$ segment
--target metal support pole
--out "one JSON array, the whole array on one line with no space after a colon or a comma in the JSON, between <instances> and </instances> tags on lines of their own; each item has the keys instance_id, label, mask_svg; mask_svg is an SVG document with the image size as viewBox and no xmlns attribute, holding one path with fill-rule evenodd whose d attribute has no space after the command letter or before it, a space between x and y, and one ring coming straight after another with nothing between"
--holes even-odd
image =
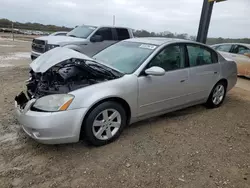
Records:
<instances>
[{"instance_id":1,"label":"metal support pole","mask_svg":"<svg viewBox=\"0 0 250 188\"><path fill-rule=\"evenodd\" d=\"M115 24L115 15L113 15L113 27Z\"/></svg>"},{"instance_id":2,"label":"metal support pole","mask_svg":"<svg viewBox=\"0 0 250 188\"><path fill-rule=\"evenodd\" d=\"M12 21L12 38L14 42L14 25Z\"/></svg>"},{"instance_id":3,"label":"metal support pole","mask_svg":"<svg viewBox=\"0 0 250 188\"><path fill-rule=\"evenodd\" d=\"M197 42L206 43L207 39L208 31L211 18L214 2L209 2L208 0L204 0L203 5L203 6L201 14L200 22L198 32L197 38Z\"/></svg>"}]
</instances>

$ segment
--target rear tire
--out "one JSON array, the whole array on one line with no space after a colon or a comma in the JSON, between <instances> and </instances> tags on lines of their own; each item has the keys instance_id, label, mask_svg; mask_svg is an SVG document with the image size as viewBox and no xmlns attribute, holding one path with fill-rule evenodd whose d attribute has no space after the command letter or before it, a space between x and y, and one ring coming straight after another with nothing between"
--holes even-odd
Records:
<instances>
[{"instance_id":1,"label":"rear tire","mask_svg":"<svg viewBox=\"0 0 250 188\"><path fill-rule=\"evenodd\" d=\"M108 101L100 104L90 111L84 121L82 127L83 125L83 136L88 143L95 146L100 146L105 145L111 142L112 142L118 138L122 132L126 124L127 120L126 112L125 111L123 107L118 103L110 101Z\"/></svg>"},{"instance_id":2,"label":"rear tire","mask_svg":"<svg viewBox=\"0 0 250 188\"><path fill-rule=\"evenodd\" d=\"M207 101L205 105L209 108L216 108L220 106L221 106L224 101L226 94L226 89L227 91L226 84L226 83L222 81L221 81L217 83L212 90Z\"/></svg>"}]
</instances>

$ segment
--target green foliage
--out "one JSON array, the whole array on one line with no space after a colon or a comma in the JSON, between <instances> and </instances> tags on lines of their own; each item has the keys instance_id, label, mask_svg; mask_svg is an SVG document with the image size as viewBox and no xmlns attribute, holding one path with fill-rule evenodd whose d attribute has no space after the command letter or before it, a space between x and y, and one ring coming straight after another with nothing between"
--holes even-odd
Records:
<instances>
[{"instance_id":1,"label":"green foliage","mask_svg":"<svg viewBox=\"0 0 250 188\"><path fill-rule=\"evenodd\" d=\"M229 38L224 38L218 37L220 38L208 38L207 40L207 44L212 45L212 44L225 43L246 43L250 44L250 38L233 39Z\"/></svg>"},{"instance_id":2,"label":"green foliage","mask_svg":"<svg viewBox=\"0 0 250 188\"><path fill-rule=\"evenodd\" d=\"M186 33L182 34L175 34L168 31L166 31L158 33L153 32L149 32L145 30L134 30L133 32L135 37L160 37L175 38L187 39L188 37L188 35Z\"/></svg>"},{"instance_id":3,"label":"green foliage","mask_svg":"<svg viewBox=\"0 0 250 188\"><path fill-rule=\"evenodd\" d=\"M168 31L161 32L159 33L151 32L144 30L134 30L134 36L137 37L162 37L173 38L188 39L194 41L196 40L196 36L188 36L188 34L184 33L182 34L172 33ZM207 44L209 45L221 43L249 43L250 45L250 38L234 39L227 38L223 38L219 37L220 38L208 38L207 40Z\"/></svg>"},{"instance_id":4,"label":"green foliage","mask_svg":"<svg viewBox=\"0 0 250 188\"><path fill-rule=\"evenodd\" d=\"M57 31L69 31L73 29L74 28L70 28L63 26L48 25L44 25L39 23L34 23L26 22L28 23L13 22L15 30L16 29L24 29L31 30L48 31L54 32ZM11 21L7 19L0 19L0 28L11 28L12 26L12 21Z\"/></svg>"}]
</instances>

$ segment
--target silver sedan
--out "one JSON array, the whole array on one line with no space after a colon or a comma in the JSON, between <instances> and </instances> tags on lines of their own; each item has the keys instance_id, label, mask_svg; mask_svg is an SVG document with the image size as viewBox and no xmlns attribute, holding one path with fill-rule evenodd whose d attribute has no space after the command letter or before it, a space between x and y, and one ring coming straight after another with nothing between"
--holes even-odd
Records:
<instances>
[{"instance_id":1,"label":"silver sedan","mask_svg":"<svg viewBox=\"0 0 250 188\"><path fill-rule=\"evenodd\" d=\"M15 103L17 117L24 131L31 137L39 142L47 144L56 144L77 142L83 138L91 144L98 146L110 143L120 136L125 126L141 120L198 104L205 104L210 108L219 107L223 102L227 92L235 86L237 79L237 69L234 61L224 58L212 48L202 44L184 40L161 38L134 38L117 43L107 48L90 58L83 54L64 47L59 47L47 52L31 63L30 77L26 84L26 89L16 96Z\"/></svg>"}]
</instances>

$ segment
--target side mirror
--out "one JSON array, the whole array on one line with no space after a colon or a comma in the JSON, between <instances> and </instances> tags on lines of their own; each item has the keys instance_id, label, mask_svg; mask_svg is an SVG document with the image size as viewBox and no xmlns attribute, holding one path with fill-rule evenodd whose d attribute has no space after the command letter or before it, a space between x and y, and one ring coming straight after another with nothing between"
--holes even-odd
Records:
<instances>
[{"instance_id":1,"label":"side mirror","mask_svg":"<svg viewBox=\"0 0 250 188\"><path fill-rule=\"evenodd\" d=\"M250 53L244 53L244 55L250 58Z\"/></svg>"},{"instance_id":2,"label":"side mirror","mask_svg":"<svg viewBox=\"0 0 250 188\"><path fill-rule=\"evenodd\" d=\"M163 68L156 66L154 66L150 68L145 70L145 73L148 75L157 76L161 76L165 75L165 70Z\"/></svg>"},{"instance_id":3,"label":"side mirror","mask_svg":"<svg viewBox=\"0 0 250 188\"><path fill-rule=\"evenodd\" d=\"M91 42L102 42L103 40L102 36L100 35L93 35L90 39Z\"/></svg>"}]
</instances>

